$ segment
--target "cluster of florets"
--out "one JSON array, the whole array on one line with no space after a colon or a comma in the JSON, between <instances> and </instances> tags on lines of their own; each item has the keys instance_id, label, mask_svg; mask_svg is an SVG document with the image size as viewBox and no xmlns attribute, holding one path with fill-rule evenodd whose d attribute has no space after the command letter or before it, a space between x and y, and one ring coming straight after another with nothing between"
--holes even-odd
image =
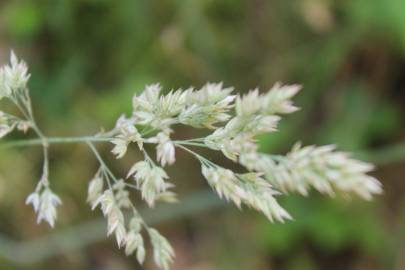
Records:
<instances>
[{"instance_id":1,"label":"cluster of florets","mask_svg":"<svg viewBox=\"0 0 405 270\"><path fill-rule=\"evenodd\" d=\"M10 60L10 64L4 66L0 68L0 99L4 97L10 98L19 94L26 88L28 80L29 80L30 74L28 74L28 70L27 66L24 61L19 61L15 54L11 52Z\"/></svg>"},{"instance_id":2,"label":"cluster of florets","mask_svg":"<svg viewBox=\"0 0 405 270\"><path fill-rule=\"evenodd\" d=\"M24 103L22 99L25 99L26 94L27 90L27 83L30 76L26 65L24 61L19 61L12 51L10 59L10 64L5 65L0 68L0 100L5 98L15 103L17 103L20 107L20 103ZM5 136L16 128L22 131L26 132L29 127L30 122L26 119L22 119L18 117L11 114L0 111L0 138Z\"/></svg>"},{"instance_id":3,"label":"cluster of florets","mask_svg":"<svg viewBox=\"0 0 405 270\"><path fill-rule=\"evenodd\" d=\"M43 220L49 223L53 227L57 217L57 212L56 207L61 204L61 200L50 188L48 177L48 156L47 151L48 145L42 133L38 128L35 122L32 110L31 102L27 85L30 75L26 63L19 60L13 52L11 52L10 63L0 68L0 99L4 98L10 101L19 109L21 116L19 116L0 111L0 138L4 137L15 129L25 132L32 128L35 132L41 138L44 150L44 163L42 175L38 183L34 192L28 196L26 203L32 205L37 215L37 222L39 223Z\"/></svg>"},{"instance_id":4,"label":"cluster of florets","mask_svg":"<svg viewBox=\"0 0 405 270\"><path fill-rule=\"evenodd\" d=\"M88 186L88 201L94 210L99 206L108 223L108 235L114 234L119 247L124 247L127 255L135 253L138 261L142 264L146 256L143 232L148 235L153 248L153 257L156 264L165 270L169 268L174 256L174 252L168 241L154 229L148 226L135 207L130 197L130 188L139 191L143 200L152 208L159 202L176 202L176 194L172 191L174 184L168 181L169 177L165 170L166 166L174 164L176 160L176 148L183 150L194 156L201 164L201 170L209 185L217 192L220 197L233 202L241 209L244 205L261 212L271 221L283 221L292 217L276 200L277 196L291 192L307 195L310 187L330 195L337 193L346 195L355 194L365 199L371 199L373 195L382 193L382 188L380 182L368 174L374 167L370 164L350 158L349 154L336 151L334 146L306 147L296 144L287 156L271 155L258 152L257 136L275 131L282 115L293 113L298 110L291 100L300 90L300 86L275 84L268 92L261 94L257 88L244 95L232 95L233 89L223 87L222 83L208 83L200 89L178 90L163 94L159 84L148 85L141 94L133 97L133 112L129 117L121 116L111 131L94 136L94 141L87 136L85 141L98 159L100 167ZM34 123L26 84L29 77L25 64L12 55L11 65L0 69L0 97L7 97L13 100L27 118L23 120L0 111L0 136L4 136L16 127L22 130L32 127L43 141L45 159L44 171L35 191L27 199L38 214L38 222L44 219L53 227L56 217L56 206L62 202L49 188L47 154L48 142ZM106 165L92 142L101 140L113 143L112 153L118 158L124 157L129 147L135 145L143 154L143 160L136 161L123 178L116 177ZM198 146L222 152L225 157L245 167L246 172L238 173L215 163L195 151ZM207 128L212 131L207 137L183 140L173 140L174 126L179 124L199 128ZM155 145L156 159L152 158L144 147L145 143ZM125 216L125 210L131 214Z\"/></svg>"},{"instance_id":5,"label":"cluster of florets","mask_svg":"<svg viewBox=\"0 0 405 270\"><path fill-rule=\"evenodd\" d=\"M360 161L351 159L347 153L335 151L335 147L330 145L319 147L312 146L302 147L297 143L286 156L270 155L258 152L257 135L276 131L281 115L295 112L299 109L292 103L291 98L299 92L301 86L277 84L266 93L261 94L257 88L242 96L232 94L232 88L223 88L222 83L216 84L208 83L199 90L192 89L172 91L165 95L161 93L161 87L157 84L147 86L141 94L133 97L133 112L130 118L120 117L115 128L116 136L111 141L115 146L112 151L119 159L124 156L130 143L136 143L145 156L144 160L136 162L127 174L134 179L135 186L149 206L153 207L156 202L168 197L170 202L175 199L175 194L167 189L173 188L163 167L175 163L175 147L187 151L200 161L203 175L211 187L217 192L220 197L233 202L240 208L244 205L262 212L270 221L276 220L282 222L286 219L291 219L290 215L276 200L277 195L296 192L306 196L311 187L331 196L337 192L347 195L356 194L365 199L369 199L375 194L380 194L382 190L380 182L367 174L373 169L373 165ZM248 172L240 174L216 164L194 151L190 147L204 147L221 152L229 159L245 167ZM172 140L173 124L182 124L197 128L206 128L214 131L204 138L184 140ZM155 163L143 148L143 144L156 144L156 159L160 166Z\"/></svg>"}]
</instances>

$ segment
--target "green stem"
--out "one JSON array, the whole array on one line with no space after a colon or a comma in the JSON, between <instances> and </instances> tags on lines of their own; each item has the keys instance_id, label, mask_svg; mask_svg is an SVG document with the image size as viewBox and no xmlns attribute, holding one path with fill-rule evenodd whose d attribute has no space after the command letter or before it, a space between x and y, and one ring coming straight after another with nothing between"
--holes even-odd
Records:
<instances>
[{"instance_id":1,"label":"green stem","mask_svg":"<svg viewBox=\"0 0 405 270\"><path fill-rule=\"evenodd\" d=\"M111 178L115 183L119 181L118 180L106 164L102 158L100 154L94 145L89 141L86 142L94 154L100 165L100 168L101 170L104 174L107 180L108 185L112 188L111 182L110 182L109 178ZM125 185L136 190L138 190L138 188L136 186L125 182Z\"/></svg>"},{"instance_id":2,"label":"green stem","mask_svg":"<svg viewBox=\"0 0 405 270\"><path fill-rule=\"evenodd\" d=\"M42 132L37 125L33 115L30 97L29 97L27 87L22 91L23 95L15 95L14 102L29 123L32 128L39 138L43 147L43 153L44 159L42 175L36 189L38 192L41 188L43 186L47 188L49 185L48 174L49 176L49 161L48 152L49 144L46 136Z\"/></svg>"},{"instance_id":3,"label":"green stem","mask_svg":"<svg viewBox=\"0 0 405 270\"><path fill-rule=\"evenodd\" d=\"M157 166L153 160L149 155L145 149L142 149L142 150L144 154L145 159L150 163L150 165L154 166L152 167L157 167Z\"/></svg>"},{"instance_id":4,"label":"green stem","mask_svg":"<svg viewBox=\"0 0 405 270\"><path fill-rule=\"evenodd\" d=\"M75 143L98 142L107 142L113 139L109 137L81 136L77 136L79 137L48 137L46 141L50 144L58 144ZM0 148L16 147L31 146L38 145L42 145L43 141L41 138L37 138L33 139L21 140L10 141L2 143L0 143Z\"/></svg>"},{"instance_id":5,"label":"green stem","mask_svg":"<svg viewBox=\"0 0 405 270\"><path fill-rule=\"evenodd\" d=\"M102 166L102 171L104 170L107 174L107 180L108 180L108 176L112 178L114 182L118 182L118 181L114 175L108 167L102 158L100 154L94 145L89 141L86 141L87 144L90 148L94 154L100 164L101 168ZM112 191L111 187L111 183L108 181L110 188Z\"/></svg>"},{"instance_id":6,"label":"green stem","mask_svg":"<svg viewBox=\"0 0 405 270\"><path fill-rule=\"evenodd\" d=\"M381 165L389 164L391 163L400 162L405 159L405 143L401 143L394 145L385 147L380 149L364 151L360 151L356 156L365 160L371 162ZM46 141L50 144L84 143L89 142L107 142L114 139L110 137L94 136L78 136L76 137L48 137ZM19 147L41 145L43 144L43 140L39 138L31 139L16 140L6 141L0 144L0 149L3 148ZM178 146L182 145L199 146L203 147L203 145L192 143L191 145L189 140L186 141L172 141ZM272 155L273 158L280 158L283 156L277 155Z\"/></svg>"},{"instance_id":7,"label":"green stem","mask_svg":"<svg viewBox=\"0 0 405 270\"><path fill-rule=\"evenodd\" d=\"M89 141L87 141L87 143L99 162L102 169L103 170L107 173L106 177L108 185L110 190L113 191L113 189L108 176L112 178L114 182L118 182L118 180L112 172L108 167L102 158L100 154L94 145ZM134 214L138 216L141 220L141 222L146 229L147 229L148 231L149 227L144 220L132 202L133 201L130 201L130 205ZM128 184L127 186L133 186L129 184ZM115 196L114 199L115 201Z\"/></svg>"},{"instance_id":8,"label":"green stem","mask_svg":"<svg viewBox=\"0 0 405 270\"><path fill-rule=\"evenodd\" d=\"M206 158L202 156L188 148L180 144L176 143L175 145L180 148L181 148L186 151L193 155L203 164L215 167L218 167L218 165L212 162Z\"/></svg>"},{"instance_id":9,"label":"green stem","mask_svg":"<svg viewBox=\"0 0 405 270\"><path fill-rule=\"evenodd\" d=\"M183 145L196 146L200 147L209 148L208 146L203 143L199 143L188 141L182 141L176 140L178 141L174 141L172 142L178 145Z\"/></svg>"}]
</instances>

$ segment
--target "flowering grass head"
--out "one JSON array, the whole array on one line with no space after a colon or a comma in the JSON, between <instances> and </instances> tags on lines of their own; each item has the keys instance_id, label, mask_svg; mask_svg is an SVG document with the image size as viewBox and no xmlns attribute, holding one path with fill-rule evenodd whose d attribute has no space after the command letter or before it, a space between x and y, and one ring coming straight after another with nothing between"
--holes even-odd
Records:
<instances>
[{"instance_id":1,"label":"flowering grass head","mask_svg":"<svg viewBox=\"0 0 405 270\"><path fill-rule=\"evenodd\" d=\"M243 95L235 93L232 87L224 87L223 83L207 83L199 89L193 88L173 90L164 95L161 84L147 85L142 93L132 98L132 115L120 117L110 131L91 136L70 139L70 142L85 142L98 161L99 168L93 178L89 181L87 199L92 209L99 208L107 221L107 235L114 235L119 248L123 248L126 255L135 255L139 263L143 264L147 256L145 242L149 240L153 250L153 260L158 267L165 270L169 269L175 255L169 241L155 229L148 226L133 203L133 196L137 192L150 208L161 202L177 203L174 185L166 171L166 166L175 166L178 150L188 152L200 162L202 175L219 197L232 202L240 209L246 206L263 214L271 221L283 222L293 218L277 199L292 192L308 195L311 188L328 195L342 194L346 196L354 195L369 201L375 195L382 193L382 184L369 174L375 166L352 158L350 154L336 150L335 146L303 146L296 144L289 153L283 156L259 152L257 141L259 135L276 132L283 116L299 110L292 100L302 87L298 85L284 85L277 83L267 93L254 89ZM37 222L44 220L53 227L57 219L57 207L63 203L51 189L49 179L49 163L48 152L51 140L42 133L34 119L27 83L30 76L26 65L12 53L10 63L0 68L0 97L12 101L20 111L20 115L13 115L0 111L0 139L16 129L25 132L34 130L43 149L44 160L42 173L34 192L28 196L26 203L32 205L37 215ZM142 154L143 158L134 162L127 172L121 174L127 177L117 177L109 168L95 146L95 142L110 142L112 155L118 159L123 158L132 146ZM218 152L230 160L244 167L245 172L236 172L213 162L198 152L197 148L205 148ZM209 134L202 138L192 138L184 140L172 140L177 125L209 130ZM153 155L149 148L144 148L145 144L152 145ZM67 142L67 138L59 138L60 142Z\"/></svg>"}]
</instances>

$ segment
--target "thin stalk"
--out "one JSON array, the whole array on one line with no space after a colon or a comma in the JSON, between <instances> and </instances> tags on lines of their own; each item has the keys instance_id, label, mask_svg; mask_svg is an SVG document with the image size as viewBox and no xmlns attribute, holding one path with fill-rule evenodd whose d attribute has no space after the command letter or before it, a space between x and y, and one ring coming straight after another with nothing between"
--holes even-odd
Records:
<instances>
[{"instance_id":1,"label":"thin stalk","mask_svg":"<svg viewBox=\"0 0 405 270\"><path fill-rule=\"evenodd\" d=\"M174 144L178 147L181 148L186 151L193 155L202 163L206 165L215 166L213 167L217 167L219 166L206 158L202 156L188 148L180 144Z\"/></svg>"},{"instance_id":2,"label":"thin stalk","mask_svg":"<svg viewBox=\"0 0 405 270\"><path fill-rule=\"evenodd\" d=\"M141 134L140 132L141 136L144 136L149 134L154 131L155 131L155 128L154 128L146 127L148 128L144 128L141 132Z\"/></svg>"},{"instance_id":3,"label":"thin stalk","mask_svg":"<svg viewBox=\"0 0 405 270\"><path fill-rule=\"evenodd\" d=\"M103 173L110 191L113 192L113 188L111 182L109 178L112 177L107 173L110 171L109 169L102 158L100 154L96 148L90 141L86 141L87 144L94 154L100 165L101 172Z\"/></svg>"},{"instance_id":4,"label":"thin stalk","mask_svg":"<svg viewBox=\"0 0 405 270\"><path fill-rule=\"evenodd\" d=\"M99 162L102 169L103 170L107 173L106 177L110 190L113 191L111 184L108 178L110 177L116 182L118 182L117 178L114 175L105 163L100 154L96 148L91 142L87 141L87 143L90 148L96 157ZM141 222L146 229L149 230L150 227L147 224L139 213L139 212L131 201L130 200L130 205L134 214L138 216L140 218ZM131 186L133 185L127 184L127 186Z\"/></svg>"},{"instance_id":5,"label":"thin stalk","mask_svg":"<svg viewBox=\"0 0 405 270\"><path fill-rule=\"evenodd\" d=\"M180 145L185 145L196 146L200 147L209 148L208 146L203 143L199 143L186 140L187 141L183 141L177 140L178 141L173 141L173 143Z\"/></svg>"},{"instance_id":6,"label":"thin stalk","mask_svg":"<svg viewBox=\"0 0 405 270\"><path fill-rule=\"evenodd\" d=\"M23 91L23 96L15 96L13 100L16 105L29 123L29 124L38 136L41 142L43 149L43 154L44 158L43 169L41 177L36 189L39 191L42 186L49 187L49 183L48 176L49 178L49 162L48 151L49 145L46 137L38 127L34 118L30 97L29 97L27 87Z\"/></svg>"},{"instance_id":7,"label":"thin stalk","mask_svg":"<svg viewBox=\"0 0 405 270\"><path fill-rule=\"evenodd\" d=\"M13 92L11 97L10 98L10 99L16 106L27 120L30 120L29 113L25 111L24 106L21 105L19 101L19 97Z\"/></svg>"},{"instance_id":8,"label":"thin stalk","mask_svg":"<svg viewBox=\"0 0 405 270\"><path fill-rule=\"evenodd\" d=\"M100 165L104 171L106 171L108 175L106 175L110 177L115 181L113 182L118 182L117 178L116 178L112 172L108 167L102 158L100 154L96 148L91 142L87 141L87 143L90 148L96 157L100 164Z\"/></svg>"},{"instance_id":9,"label":"thin stalk","mask_svg":"<svg viewBox=\"0 0 405 270\"><path fill-rule=\"evenodd\" d=\"M196 138L185 140L183 141L190 142L204 142L205 138L206 137L199 137L201 138Z\"/></svg>"},{"instance_id":10,"label":"thin stalk","mask_svg":"<svg viewBox=\"0 0 405 270\"><path fill-rule=\"evenodd\" d=\"M142 150L144 154L145 159L149 162L152 166L157 167L157 166L153 160L149 155L145 149L142 149Z\"/></svg>"},{"instance_id":11,"label":"thin stalk","mask_svg":"<svg viewBox=\"0 0 405 270\"><path fill-rule=\"evenodd\" d=\"M356 156L365 160L376 164L383 165L403 161L405 158L405 143L397 143L399 144L384 147L380 149L360 151ZM47 137L48 144L68 144L72 143L101 142L108 142L112 140L112 137L94 136L73 136L69 137ZM33 139L11 140L0 143L0 149L3 148L20 147L42 145L42 140L39 138L35 138ZM202 145L191 144L187 143L192 140L178 141L173 141L179 148L181 144L182 145L199 146L203 147ZM270 155L273 159L278 160L284 159L282 155Z\"/></svg>"},{"instance_id":12,"label":"thin stalk","mask_svg":"<svg viewBox=\"0 0 405 270\"><path fill-rule=\"evenodd\" d=\"M111 187L111 182L110 184L109 178L111 178L114 182L118 182L118 180L106 164L102 158L100 154L94 145L89 141L86 142L96 157L96 158L100 164L100 167L106 178L109 186ZM136 186L125 182L125 185L131 188L138 190L138 189Z\"/></svg>"},{"instance_id":13,"label":"thin stalk","mask_svg":"<svg viewBox=\"0 0 405 270\"><path fill-rule=\"evenodd\" d=\"M56 144L77 143L98 142L107 142L113 139L109 137L82 136L77 136L79 137L48 137L46 141L50 144ZM34 139L19 140L9 141L4 143L0 143L0 148L16 147L31 146L38 145L42 145L42 141L39 137Z\"/></svg>"},{"instance_id":14,"label":"thin stalk","mask_svg":"<svg viewBox=\"0 0 405 270\"><path fill-rule=\"evenodd\" d=\"M140 190L139 189L136 185L124 182L126 186L127 186L136 190Z\"/></svg>"}]
</instances>

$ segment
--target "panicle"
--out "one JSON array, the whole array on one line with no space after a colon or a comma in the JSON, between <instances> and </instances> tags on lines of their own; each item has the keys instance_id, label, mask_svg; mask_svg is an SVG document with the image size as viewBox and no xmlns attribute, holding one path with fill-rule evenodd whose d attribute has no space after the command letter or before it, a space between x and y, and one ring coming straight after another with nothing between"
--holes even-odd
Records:
<instances>
[{"instance_id":1,"label":"panicle","mask_svg":"<svg viewBox=\"0 0 405 270\"><path fill-rule=\"evenodd\" d=\"M136 183L132 184L114 176L106 166L96 149L88 142L99 161L101 167L88 185L87 200L93 209L99 206L107 221L107 235L114 234L119 247L123 247L127 256L134 254L140 264L144 264L146 252L142 228L148 234L153 250L153 258L157 266L164 270L169 269L174 257L174 251L167 239L156 230L147 226L136 209L130 198L130 188L140 191L143 200L152 208L158 201L177 202L176 194L169 189L175 186L167 181L169 177L163 167L174 164L176 160L176 147L182 148L193 155L200 161L203 176L220 197L233 202L239 208L245 205L262 213L271 221L284 222L292 217L276 200L276 196L283 193L297 192L306 196L311 188L330 195L337 193L355 194L369 201L374 195L382 193L382 185L377 179L369 175L373 168L371 164L354 159L347 153L336 151L334 146L311 146L303 147L297 143L286 156L266 155L258 151L257 136L276 131L281 115L293 113L298 109L291 100L302 88L298 85L284 85L277 83L266 93L260 93L259 89L254 89L243 95L232 95L232 87L224 87L222 83L208 83L199 89L173 90L168 93L163 93L160 84L147 85L142 93L133 97L132 104L133 111L129 118L124 115L120 116L111 132L99 134L114 144L112 151L116 158L124 157L131 143L136 143L139 149L144 152L145 160L137 162L130 168L126 178L132 177ZM27 84L30 76L27 66L11 52L10 63L0 68L0 98L7 98L19 106L23 104L30 117L23 119L0 111L0 139L16 129L26 132L31 126L43 141L45 161L43 175L35 191L27 197L26 204L31 204L37 214L37 222L46 221L53 227L57 218L57 206L62 204L60 198L49 188L48 173L48 143L37 127L33 119ZM238 173L215 164L201 155L186 147L188 145L206 147L223 153L227 158L244 166L249 172ZM200 128L206 128L213 131L203 138L186 140L172 140L173 126L179 124ZM155 144L157 166L144 148L144 144ZM124 211L132 211L132 217L126 220ZM104 180L108 184L105 189Z\"/></svg>"}]
</instances>

